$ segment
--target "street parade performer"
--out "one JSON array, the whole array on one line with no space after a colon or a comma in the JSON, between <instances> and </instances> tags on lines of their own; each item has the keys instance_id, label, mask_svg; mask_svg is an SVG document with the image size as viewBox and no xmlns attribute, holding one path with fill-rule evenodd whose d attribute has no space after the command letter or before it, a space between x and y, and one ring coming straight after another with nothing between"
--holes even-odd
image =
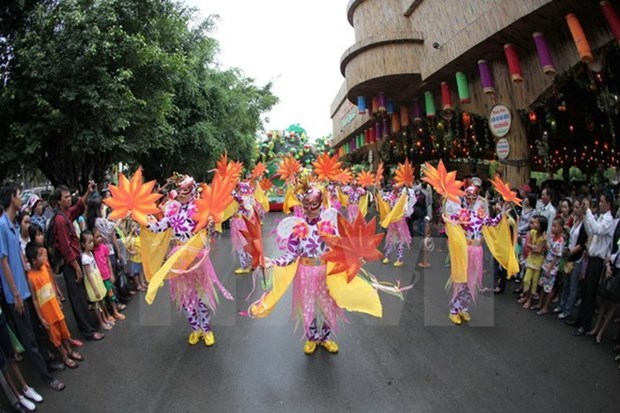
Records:
<instances>
[{"instance_id":1,"label":"street parade performer","mask_svg":"<svg viewBox=\"0 0 620 413\"><path fill-rule=\"evenodd\" d=\"M394 248L396 248L397 254L396 260L393 265L397 267L404 265L404 247L409 248L412 241L412 239L406 219L412 213L412 209L408 208L410 204L409 200L408 189L413 185L414 177L414 171L410 162L406 159L405 163L399 163L398 167L395 171L392 190L382 197L378 193L376 200L381 220L381 226L387 229L387 233L385 243L385 256L383 263L388 264Z\"/></svg>"},{"instance_id":2,"label":"street parade performer","mask_svg":"<svg viewBox=\"0 0 620 413\"><path fill-rule=\"evenodd\" d=\"M256 206L256 201L254 198L254 190L249 181L241 181L233 191L232 195L238 206L235 215L231 218L230 223L231 239L233 250L238 256L240 261L241 266L233 272L238 275L251 273L251 269L252 257L244 248L247 243L241 232L242 231L247 231L247 227L245 223L244 217L248 219L253 219Z\"/></svg>"},{"instance_id":3,"label":"street parade performer","mask_svg":"<svg viewBox=\"0 0 620 413\"><path fill-rule=\"evenodd\" d=\"M447 202L452 202L452 205L460 203L459 196L465 195L465 206L448 215L445 212L443 218L445 222L451 266L452 297L449 304L449 318L455 325L470 321L469 306L472 299L475 301L477 293L481 286L483 270L483 260L482 237L498 263L506 269L509 277L519 272L518 262L514 250L516 231L511 231L505 207L503 211L494 218L490 218L486 213L483 206L477 202L478 198L476 187L468 186L464 193L460 188L463 182L456 180L456 170L448 173L441 160L436 170L429 162L425 164L423 180L432 185L438 193L444 197L444 210ZM520 202L516 194L496 176L493 184L498 192L503 196L507 207L512 202Z\"/></svg>"},{"instance_id":4,"label":"street parade performer","mask_svg":"<svg viewBox=\"0 0 620 413\"><path fill-rule=\"evenodd\" d=\"M306 340L303 350L309 356L320 346L332 353L339 352L339 346L331 337L332 331L336 331L346 319L344 310L363 312L378 317L382 317L382 309L377 290L382 290L402 298L402 288L381 283L361 268L364 262L381 259L381 253L376 249L384 234L375 234L374 219L367 226L360 214L354 223L350 223L332 208L323 209L323 189L306 177L296 185L295 193L303 209L303 217L289 217L281 221L277 228L278 236L287 239L286 253L278 259L265 259L271 289L249 307L248 316L262 318L268 316L288 288L293 282L293 315L302 323ZM367 279L362 279L362 273Z\"/></svg>"},{"instance_id":5,"label":"street parade performer","mask_svg":"<svg viewBox=\"0 0 620 413\"><path fill-rule=\"evenodd\" d=\"M121 173L118 187L110 185L112 197L108 205L113 208L117 219L130 215L141 224L141 249L145 276L150 282L145 300L151 305L164 279L170 280L170 297L184 312L192 329L188 341L192 346L202 339L207 347L215 344L215 337L211 328L211 313L215 311L219 299L215 286L229 300L234 299L218 279L209 256L212 240L213 228L221 224L225 217L225 212L233 202L232 191L238 181L242 165L238 163L228 162L224 156L218 165L211 185L201 184L200 189L191 176L177 175L170 180L177 188L176 198L167 205L164 217L158 221L151 217L147 224L147 214L155 214L158 210L154 203L160 195L151 193L155 181L142 185L141 171L135 172L131 185ZM173 247L164 262L171 239ZM152 204L143 200L148 199Z\"/></svg>"}]
</instances>

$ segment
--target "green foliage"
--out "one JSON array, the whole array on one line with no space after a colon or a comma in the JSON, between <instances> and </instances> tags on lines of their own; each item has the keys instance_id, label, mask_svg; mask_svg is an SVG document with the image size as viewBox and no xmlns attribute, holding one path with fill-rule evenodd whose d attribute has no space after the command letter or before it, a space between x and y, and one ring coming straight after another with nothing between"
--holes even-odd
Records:
<instances>
[{"instance_id":1,"label":"green foliage","mask_svg":"<svg viewBox=\"0 0 620 413\"><path fill-rule=\"evenodd\" d=\"M142 163L149 178L163 178L175 171L194 174L202 178L220 154L227 149L232 158L248 162L253 157L254 137L261 124L260 116L278 101L271 93L269 85L259 88L237 70L221 71L216 64L217 42L208 35L214 24L213 17L190 29L193 11L172 0L64 0L60 2L25 2L30 7L20 15L23 5L14 6L12 13L0 8L2 15L18 16L11 25L0 25L0 38L6 39L2 54L5 81L0 93L0 136L6 144L0 159L0 173L20 164L36 165L53 184L83 185L90 177L100 180L111 163L121 161L134 165Z\"/></svg>"}]
</instances>

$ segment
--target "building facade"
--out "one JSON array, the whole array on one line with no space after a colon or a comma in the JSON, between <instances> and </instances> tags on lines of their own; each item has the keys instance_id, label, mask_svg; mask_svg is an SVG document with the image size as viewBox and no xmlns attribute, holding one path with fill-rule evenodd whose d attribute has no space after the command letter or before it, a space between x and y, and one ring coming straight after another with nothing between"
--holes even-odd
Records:
<instances>
[{"instance_id":1,"label":"building facade","mask_svg":"<svg viewBox=\"0 0 620 413\"><path fill-rule=\"evenodd\" d=\"M473 156L467 147L480 140L471 124L471 116L485 126L478 133L489 137L476 157L497 158L497 144L500 138L500 163L506 180L518 186L528 181L531 168L527 114L540 98L550 91L561 76L584 61L593 72L600 69L602 49L611 45L617 48L618 30L614 25L618 1L575 0L352 0L347 5L347 17L355 32L355 43L343 53L339 68L345 79L331 105L334 145L342 155L370 160L373 165L386 156L386 146L404 137L402 157L424 150L421 160L468 158ZM489 122L496 129L489 134ZM490 115L494 108L498 115Z\"/></svg>"}]
</instances>

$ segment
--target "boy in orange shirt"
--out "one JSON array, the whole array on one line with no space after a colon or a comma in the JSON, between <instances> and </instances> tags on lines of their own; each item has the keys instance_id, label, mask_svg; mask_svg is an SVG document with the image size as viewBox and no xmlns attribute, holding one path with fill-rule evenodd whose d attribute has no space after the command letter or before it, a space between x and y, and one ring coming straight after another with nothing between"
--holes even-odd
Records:
<instances>
[{"instance_id":1,"label":"boy in orange shirt","mask_svg":"<svg viewBox=\"0 0 620 413\"><path fill-rule=\"evenodd\" d=\"M45 260L45 249L35 243L31 242L26 246L26 257L30 263L31 269L28 273L28 281L32 296L35 310L41 323L48 333L49 339L62 356L63 363L70 368L77 368L78 365L75 360L81 361L85 358L79 353L72 350L70 342L71 338L59 300L55 292L54 284L51 277L48 267L44 264Z\"/></svg>"}]
</instances>

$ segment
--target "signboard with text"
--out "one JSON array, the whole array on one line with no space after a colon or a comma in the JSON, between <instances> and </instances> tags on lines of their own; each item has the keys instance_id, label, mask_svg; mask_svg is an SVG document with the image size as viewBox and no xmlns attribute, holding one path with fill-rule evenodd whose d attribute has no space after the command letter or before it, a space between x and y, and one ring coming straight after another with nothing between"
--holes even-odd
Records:
<instances>
[{"instance_id":1,"label":"signboard with text","mask_svg":"<svg viewBox=\"0 0 620 413\"><path fill-rule=\"evenodd\" d=\"M489 127L492 133L497 137L501 138L507 135L510 129L511 125L511 115L509 110L506 106L502 105L495 105L492 109L489 118Z\"/></svg>"}]
</instances>

